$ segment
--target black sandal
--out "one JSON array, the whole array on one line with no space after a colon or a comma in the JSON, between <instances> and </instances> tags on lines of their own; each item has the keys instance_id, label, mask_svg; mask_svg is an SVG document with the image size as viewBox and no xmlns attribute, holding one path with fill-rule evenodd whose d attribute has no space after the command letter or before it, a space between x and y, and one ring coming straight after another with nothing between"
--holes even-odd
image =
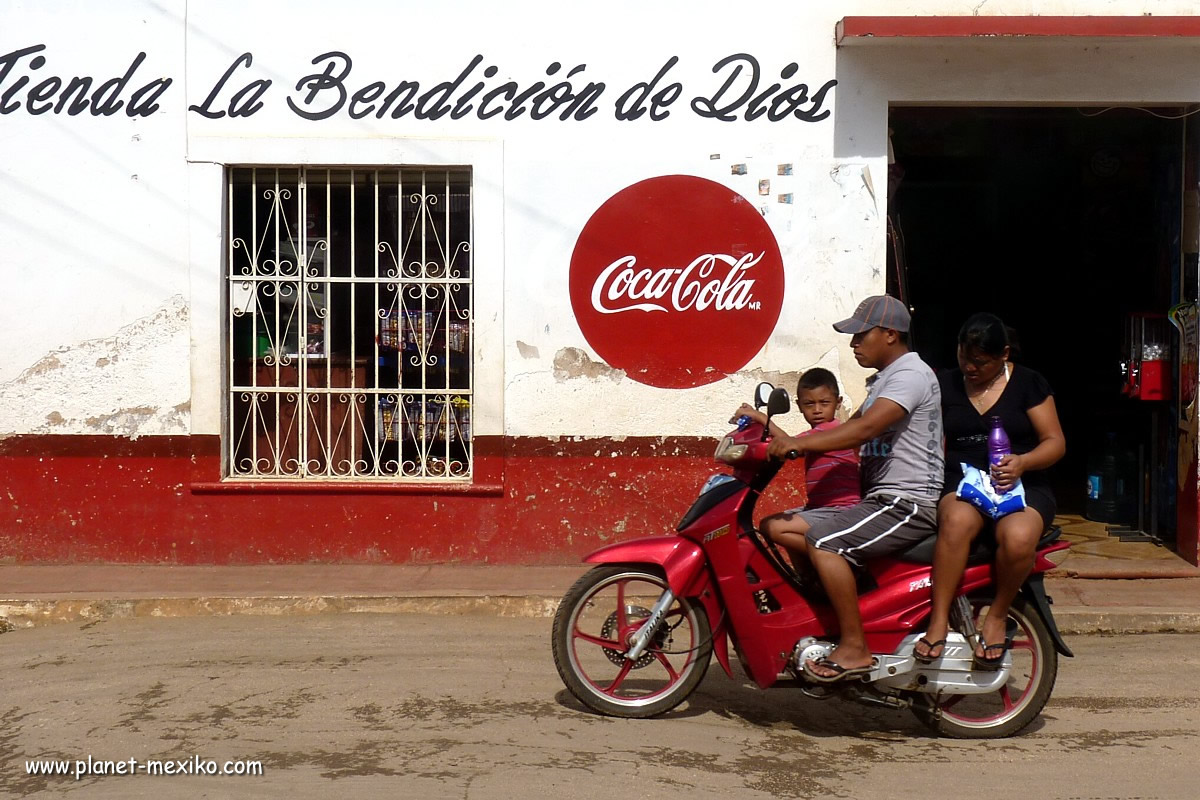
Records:
<instances>
[{"instance_id":1,"label":"black sandal","mask_svg":"<svg viewBox=\"0 0 1200 800\"><path fill-rule=\"evenodd\" d=\"M873 663L864 666L847 668L824 656L823 656L815 660L807 660L803 667L804 674L812 680L825 684L829 684L862 676L871 672L873 668ZM834 674L829 676L819 675L810 669L810 664L833 670Z\"/></svg>"},{"instance_id":2,"label":"black sandal","mask_svg":"<svg viewBox=\"0 0 1200 800\"><path fill-rule=\"evenodd\" d=\"M1013 621L1009 620L1006 625L1006 634L1003 643L988 644L980 637L980 646L984 655L979 655L973 652L973 663L979 669L989 671L996 671L1002 666L1005 655L1011 648L1018 629ZM993 657L987 657L987 651L1000 648L1000 655Z\"/></svg>"},{"instance_id":3,"label":"black sandal","mask_svg":"<svg viewBox=\"0 0 1200 800\"><path fill-rule=\"evenodd\" d=\"M1011 647L1012 643L1011 638L1006 638L1003 643L989 644L981 640L980 645L985 655L981 656L977 654L973 654L973 662L976 667L982 670L991 671L997 671L1002 665L1005 655ZM987 650L1000 649L1001 651L999 655L994 657L986 657Z\"/></svg>"},{"instance_id":4,"label":"black sandal","mask_svg":"<svg viewBox=\"0 0 1200 800\"><path fill-rule=\"evenodd\" d=\"M944 655L944 651L947 640L944 638L934 642L930 642L923 635L916 644L924 644L928 651L923 655L916 651L916 647L914 644L913 653L914 659L922 663L929 664L939 659ZM943 649L935 656L932 652L934 649L939 647Z\"/></svg>"}]
</instances>

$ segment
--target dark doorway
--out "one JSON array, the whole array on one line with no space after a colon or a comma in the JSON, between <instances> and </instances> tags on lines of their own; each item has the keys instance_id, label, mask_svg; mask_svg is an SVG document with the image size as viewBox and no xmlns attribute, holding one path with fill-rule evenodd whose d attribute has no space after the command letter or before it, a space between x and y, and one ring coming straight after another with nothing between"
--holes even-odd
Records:
<instances>
[{"instance_id":1,"label":"dark doorway","mask_svg":"<svg viewBox=\"0 0 1200 800\"><path fill-rule=\"evenodd\" d=\"M1134 400L1123 394L1121 364L1127 314L1165 312L1180 299L1180 238L1183 125L1179 109L967 108L893 107L889 116L895 162L890 171L889 212L894 244L889 253L889 289L915 307L913 334L918 351L936 369L955 368L955 335L966 316L985 310L1001 316L1020 338L1018 361L1042 373L1054 389L1069 453L1053 471L1062 513L1084 513L1089 467L1103 444L1119 437L1127 454L1141 442L1147 455L1153 440L1159 469L1152 471L1149 456L1139 482L1156 486L1158 535L1171 539L1175 523L1174 389L1158 404Z\"/></svg>"}]
</instances>

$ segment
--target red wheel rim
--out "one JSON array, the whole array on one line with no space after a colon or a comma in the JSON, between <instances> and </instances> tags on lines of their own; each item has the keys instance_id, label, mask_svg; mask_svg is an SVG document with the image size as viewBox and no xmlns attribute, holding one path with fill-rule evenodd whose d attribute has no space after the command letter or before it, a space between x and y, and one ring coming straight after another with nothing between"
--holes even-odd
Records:
<instances>
[{"instance_id":1,"label":"red wheel rim","mask_svg":"<svg viewBox=\"0 0 1200 800\"><path fill-rule=\"evenodd\" d=\"M630 593L631 584L643 584L657 592L666 587L651 583L645 576L618 576L615 580L598 585L579 605L571 621L570 638L571 656L578 675L593 693L617 703L636 706L646 705L667 693L681 681L694 664L694 649L697 645L695 624L677 603L667 610L662 626L670 631L667 650L652 644L637 663L624 659L619 666L612 661L625 651L645 622L645 617L629 614L631 608L646 609L638 602L645 602L646 593ZM602 636L595 629L598 619L607 620L615 614L616 630L609 636ZM607 603L606 592L614 588L616 596ZM639 687L631 687L631 676L637 676ZM658 688L651 690L643 684L657 682ZM584 611L590 612L586 621Z\"/></svg>"},{"instance_id":2,"label":"red wheel rim","mask_svg":"<svg viewBox=\"0 0 1200 800\"><path fill-rule=\"evenodd\" d=\"M975 695L952 695L939 702L938 706L944 716L961 725L983 728L1000 723L1016 714L1030 699L1036 688L1043 663L1032 633L1023 620L1017 620L1020 627L1010 649L1011 664L1009 680L994 693ZM971 702L999 703L1000 708L992 713L972 714L958 714L954 710ZM1020 676L1024 676L1024 684L1014 688L1014 677L1020 684Z\"/></svg>"}]
</instances>

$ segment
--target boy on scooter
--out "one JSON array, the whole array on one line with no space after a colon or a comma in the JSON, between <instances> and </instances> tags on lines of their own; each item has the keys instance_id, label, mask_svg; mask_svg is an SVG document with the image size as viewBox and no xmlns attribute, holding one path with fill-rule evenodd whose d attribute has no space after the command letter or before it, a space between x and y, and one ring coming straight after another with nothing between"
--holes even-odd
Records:
<instances>
[{"instance_id":1,"label":"boy on scooter","mask_svg":"<svg viewBox=\"0 0 1200 800\"><path fill-rule=\"evenodd\" d=\"M936 505L941 492L944 458L940 387L932 370L908 346L909 312L899 300L885 295L866 298L849 318L833 325L836 331L853 335L850 344L858 364L879 371L868 379L868 397L848 422L835 428L792 437L773 426L769 454L781 458L859 447L863 500L832 517L812 524L806 535L807 552L837 617L840 630L839 643L827 659L807 660L802 668L811 679L828 684L871 671L872 662L862 625L853 565L909 547L936 531Z\"/></svg>"},{"instance_id":2,"label":"boy on scooter","mask_svg":"<svg viewBox=\"0 0 1200 800\"><path fill-rule=\"evenodd\" d=\"M794 568L804 576L811 572L805 536L812 525L859 503L861 499L858 452L853 447L821 453L809 452L805 457L806 502L804 506L777 513L760 520L761 532L788 552ZM810 428L803 436L838 427L842 423L834 416L842 401L836 377L829 370L817 367L806 371L800 376L796 390L796 403ZM757 411L753 418L761 424L766 424L766 415Z\"/></svg>"}]
</instances>

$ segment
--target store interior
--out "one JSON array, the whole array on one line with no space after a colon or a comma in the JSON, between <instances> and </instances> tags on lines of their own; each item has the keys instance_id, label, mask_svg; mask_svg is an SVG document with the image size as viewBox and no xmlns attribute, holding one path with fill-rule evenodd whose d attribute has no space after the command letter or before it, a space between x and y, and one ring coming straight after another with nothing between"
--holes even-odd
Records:
<instances>
[{"instance_id":1,"label":"store interior","mask_svg":"<svg viewBox=\"0 0 1200 800\"><path fill-rule=\"evenodd\" d=\"M957 330L972 312L995 312L1016 332L1016 360L1042 373L1053 388L1069 450L1052 471L1060 512L1112 524L1113 534L1173 544L1176 526L1179 336L1167 317L1172 306L1196 299L1195 247L1185 247L1184 191L1188 118L1182 108L948 107L893 107L890 111L888 289L914 308L913 344L922 357L938 370L955 368Z\"/></svg>"},{"instance_id":2,"label":"store interior","mask_svg":"<svg viewBox=\"0 0 1200 800\"><path fill-rule=\"evenodd\" d=\"M230 352L231 476L396 478L465 477L471 462L471 242L470 170L445 168L355 169L237 167L230 170L228 199Z\"/></svg>"}]
</instances>

